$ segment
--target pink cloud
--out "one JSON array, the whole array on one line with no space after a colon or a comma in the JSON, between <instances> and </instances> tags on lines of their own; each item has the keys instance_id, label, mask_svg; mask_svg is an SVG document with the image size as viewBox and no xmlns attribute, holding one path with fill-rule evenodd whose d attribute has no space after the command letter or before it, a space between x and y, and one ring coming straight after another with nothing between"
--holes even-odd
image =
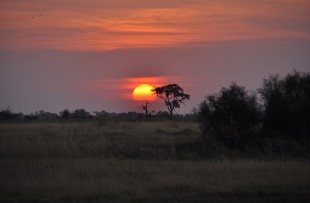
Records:
<instances>
[{"instance_id":1,"label":"pink cloud","mask_svg":"<svg viewBox=\"0 0 310 203\"><path fill-rule=\"evenodd\" d=\"M7 1L1 2L0 43L0 49L50 49L94 51L148 47L183 47L220 41L250 40L272 38L310 38L309 29L306 28L310 21L309 11L310 3L305 0L294 1L290 0L282 1L278 0L268 1L247 1L243 0L233 1L208 1L188 0L167 2L162 0L152 3L139 0L127 1L123 0L107 1L94 0L88 1L75 1L69 0L57 2L51 0L43 1L32 0L27 3L20 1Z\"/></svg>"}]
</instances>

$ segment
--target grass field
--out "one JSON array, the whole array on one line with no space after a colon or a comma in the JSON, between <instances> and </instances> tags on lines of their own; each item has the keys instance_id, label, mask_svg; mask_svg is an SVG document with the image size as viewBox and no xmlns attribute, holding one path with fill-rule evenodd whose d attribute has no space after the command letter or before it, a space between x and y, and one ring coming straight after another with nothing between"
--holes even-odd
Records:
<instances>
[{"instance_id":1,"label":"grass field","mask_svg":"<svg viewBox=\"0 0 310 203\"><path fill-rule=\"evenodd\" d=\"M193 154L183 155L181 160L177 157L179 152L176 146L199 140L199 128L196 123L186 122L113 122L100 125L91 122L29 123L22 123L0 124L0 202L310 202L310 160L284 160L224 159L214 160L196 159Z\"/></svg>"}]
</instances>

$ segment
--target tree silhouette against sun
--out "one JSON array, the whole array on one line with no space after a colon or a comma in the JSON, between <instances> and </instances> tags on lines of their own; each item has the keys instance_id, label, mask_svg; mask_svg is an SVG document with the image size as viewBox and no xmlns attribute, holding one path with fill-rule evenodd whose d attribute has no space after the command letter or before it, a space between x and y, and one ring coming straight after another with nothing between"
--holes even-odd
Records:
<instances>
[{"instance_id":1,"label":"tree silhouette against sun","mask_svg":"<svg viewBox=\"0 0 310 203\"><path fill-rule=\"evenodd\" d=\"M168 85L160 87L158 87L152 90L156 96L164 100L166 106L170 114L171 117L175 108L180 108L180 104L183 103L184 103L185 100L189 100L191 95L184 93L184 91L179 85L175 84L168 84Z\"/></svg>"}]
</instances>

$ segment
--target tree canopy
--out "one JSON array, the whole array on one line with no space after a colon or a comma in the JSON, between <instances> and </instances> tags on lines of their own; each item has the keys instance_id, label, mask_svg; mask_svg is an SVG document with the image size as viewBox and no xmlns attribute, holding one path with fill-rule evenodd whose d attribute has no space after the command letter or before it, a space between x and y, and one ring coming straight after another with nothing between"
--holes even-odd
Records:
<instances>
[{"instance_id":1,"label":"tree canopy","mask_svg":"<svg viewBox=\"0 0 310 203\"><path fill-rule=\"evenodd\" d=\"M246 144L248 138L257 134L260 121L260 112L258 103L256 101L256 97L246 91L244 87L240 86L235 83L232 83L229 88L222 88L219 94L214 94L207 96L206 100L201 103L199 107L199 112L198 114L204 136L221 142L228 145L235 147L238 145Z\"/></svg>"},{"instance_id":2,"label":"tree canopy","mask_svg":"<svg viewBox=\"0 0 310 203\"><path fill-rule=\"evenodd\" d=\"M309 135L310 131L310 92L310 73L301 73L294 71L288 74L283 79L278 75L273 75L263 80L263 87L258 90L263 100L265 109L265 114L263 123L264 129L270 136L274 136L279 135L284 136L288 136L288 138L302 138Z\"/></svg>"},{"instance_id":3,"label":"tree canopy","mask_svg":"<svg viewBox=\"0 0 310 203\"><path fill-rule=\"evenodd\" d=\"M173 112L175 109L176 108L180 108L180 104L183 103L184 103L185 100L189 100L191 95L184 93L184 91L179 85L175 84L169 84L164 86L155 88L153 91L156 95L158 97L164 100L166 106L171 116L172 116Z\"/></svg>"}]
</instances>

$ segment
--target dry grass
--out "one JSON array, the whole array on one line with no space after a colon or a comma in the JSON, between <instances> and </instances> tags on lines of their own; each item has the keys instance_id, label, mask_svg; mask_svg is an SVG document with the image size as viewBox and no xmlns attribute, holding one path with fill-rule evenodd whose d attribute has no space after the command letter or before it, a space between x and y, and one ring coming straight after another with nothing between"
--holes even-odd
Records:
<instances>
[{"instance_id":1,"label":"dry grass","mask_svg":"<svg viewBox=\"0 0 310 203\"><path fill-rule=\"evenodd\" d=\"M0 147L0 158L43 158L84 157L127 158L156 158L165 159L173 158L174 154L174 145L180 143L186 143L199 138L199 129L197 123L161 122L114 122L101 126L94 123L87 123L77 122L75 123L30 123L4 124L0 125Z\"/></svg>"},{"instance_id":2,"label":"dry grass","mask_svg":"<svg viewBox=\"0 0 310 203\"><path fill-rule=\"evenodd\" d=\"M159 122L141 122L139 123L109 123L104 126L99 126L93 123L46 123L0 124L0 202L7 202L169 202L286 202L308 202L310 198L310 162L303 160L275 160L271 161L245 160L223 160L213 161L203 160L197 161L190 159L179 160L173 159L175 151L174 144L185 143L197 139L199 135L199 130L196 123Z\"/></svg>"},{"instance_id":3,"label":"dry grass","mask_svg":"<svg viewBox=\"0 0 310 203\"><path fill-rule=\"evenodd\" d=\"M222 199L230 200L235 198L246 197L250 200L261 198L274 198L283 199L287 198L303 200L309 199L310 185L310 166L309 162L297 161L221 161L217 162L203 161L165 161L155 160L151 161L143 160L72 159L61 159L7 160L1 161L1 199L8 201L16 202L33 200L50 202L55 201L73 202L89 200L95 202L125 202L129 201L144 202L178 202L182 200L189 202L211 199L217 200Z\"/></svg>"}]
</instances>

